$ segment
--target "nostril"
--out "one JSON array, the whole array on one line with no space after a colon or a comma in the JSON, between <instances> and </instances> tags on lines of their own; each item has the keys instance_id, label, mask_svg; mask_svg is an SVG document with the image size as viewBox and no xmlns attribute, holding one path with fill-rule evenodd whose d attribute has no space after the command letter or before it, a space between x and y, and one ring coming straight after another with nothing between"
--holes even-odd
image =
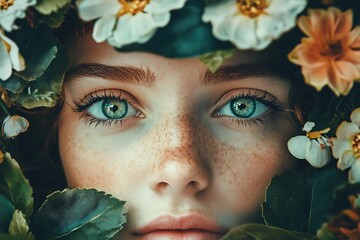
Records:
<instances>
[{"instance_id":1,"label":"nostril","mask_svg":"<svg viewBox=\"0 0 360 240\"><path fill-rule=\"evenodd\" d=\"M157 185L158 190L162 190L167 188L168 187L168 183L164 182L159 182Z\"/></svg>"}]
</instances>

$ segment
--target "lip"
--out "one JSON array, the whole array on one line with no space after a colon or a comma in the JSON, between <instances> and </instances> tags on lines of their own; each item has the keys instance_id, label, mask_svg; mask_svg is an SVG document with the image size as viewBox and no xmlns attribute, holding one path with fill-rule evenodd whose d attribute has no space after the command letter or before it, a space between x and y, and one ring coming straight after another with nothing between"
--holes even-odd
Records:
<instances>
[{"instance_id":1,"label":"lip","mask_svg":"<svg viewBox=\"0 0 360 240\"><path fill-rule=\"evenodd\" d=\"M145 240L155 239L188 240L217 240L224 236L228 230L221 227L214 221L202 215L196 214L191 214L193 215L175 216L167 215L161 216L151 221L147 224L137 230L134 234L138 239Z\"/></svg>"}]
</instances>

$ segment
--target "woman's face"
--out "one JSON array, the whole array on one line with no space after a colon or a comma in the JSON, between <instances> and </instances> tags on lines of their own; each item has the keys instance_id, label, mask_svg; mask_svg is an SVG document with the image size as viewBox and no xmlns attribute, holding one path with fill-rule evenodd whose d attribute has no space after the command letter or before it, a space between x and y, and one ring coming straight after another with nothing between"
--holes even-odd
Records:
<instances>
[{"instance_id":1,"label":"woman's face","mask_svg":"<svg viewBox=\"0 0 360 240\"><path fill-rule=\"evenodd\" d=\"M218 239L231 227L257 219L266 187L273 176L291 166L293 161L286 148L288 140L296 130L288 111L290 82L274 72L252 65L256 63L277 62L274 52L239 52L222 66L216 74L211 74L198 58L176 60L145 53L119 53L105 43L96 45L88 35L75 47L69 50L72 66L64 87L65 102L59 117L59 145L61 158L69 187L94 188L108 192L120 199L127 201L128 221L125 228L118 236L122 239Z\"/></svg>"}]
</instances>

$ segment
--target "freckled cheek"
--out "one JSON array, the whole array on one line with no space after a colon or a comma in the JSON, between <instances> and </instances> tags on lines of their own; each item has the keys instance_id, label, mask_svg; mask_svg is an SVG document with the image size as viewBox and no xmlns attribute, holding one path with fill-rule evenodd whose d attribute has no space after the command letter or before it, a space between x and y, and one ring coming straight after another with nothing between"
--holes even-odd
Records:
<instances>
[{"instance_id":1,"label":"freckled cheek","mask_svg":"<svg viewBox=\"0 0 360 240\"><path fill-rule=\"evenodd\" d=\"M112 194L120 198L126 194L132 184L130 175L134 172L132 161L126 160L130 158L126 155L123 149L115 144L113 137L101 137L79 127L72 127L63 125L63 129L59 130L59 141L60 153L66 177L69 187L96 188Z\"/></svg>"}]
</instances>

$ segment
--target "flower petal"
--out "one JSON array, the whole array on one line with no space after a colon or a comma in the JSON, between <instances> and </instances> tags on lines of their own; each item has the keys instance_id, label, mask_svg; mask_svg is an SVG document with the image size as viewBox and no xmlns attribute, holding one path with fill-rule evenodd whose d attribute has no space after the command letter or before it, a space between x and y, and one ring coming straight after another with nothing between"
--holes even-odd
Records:
<instances>
[{"instance_id":1,"label":"flower petal","mask_svg":"<svg viewBox=\"0 0 360 240\"><path fill-rule=\"evenodd\" d=\"M318 168L322 167L327 164L330 160L331 156L330 150L328 147L324 147L316 140L310 140L311 142L310 147L306 153L305 158L313 167L317 167Z\"/></svg>"},{"instance_id":2,"label":"flower petal","mask_svg":"<svg viewBox=\"0 0 360 240\"><path fill-rule=\"evenodd\" d=\"M151 0L149 4L145 7L144 11L146 12L153 13L163 13L171 11L169 10L179 9L183 7L186 1L187 0Z\"/></svg>"},{"instance_id":3,"label":"flower petal","mask_svg":"<svg viewBox=\"0 0 360 240\"><path fill-rule=\"evenodd\" d=\"M326 67L312 68L307 68L303 67L302 70L302 74L303 72L305 82L310 85L313 86L319 91L327 84L328 84L329 80L328 73Z\"/></svg>"},{"instance_id":4,"label":"flower petal","mask_svg":"<svg viewBox=\"0 0 360 240\"><path fill-rule=\"evenodd\" d=\"M349 172L349 179L350 183L353 183L360 182L360 159L356 159L353 163L353 164Z\"/></svg>"},{"instance_id":5,"label":"flower petal","mask_svg":"<svg viewBox=\"0 0 360 240\"><path fill-rule=\"evenodd\" d=\"M315 123L310 121L309 121L305 123L302 129L303 131L310 132L313 128L315 125Z\"/></svg>"},{"instance_id":6,"label":"flower petal","mask_svg":"<svg viewBox=\"0 0 360 240\"><path fill-rule=\"evenodd\" d=\"M332 150L333 152L333 156L338 159L341 157L344 152L352 149L352 146L350 140L346 139L342 139L334 138L332 140L333 145Z\"/></svg>"},{"instance_id":7,"label":"flower petal","mask_svg":"<svg viewBox=\"0 0 360 240\"><path fill-rule=\"evenodd\" d=\"M11 76L12 72L12 67L9 55L8 54L7 50L3 42L0 41L0 79L4 81L8 79Z\"/></svg>"},{"instance_id":8,"label":"flower petal","mask_svg":"<svg viewBox=\"0 0 360 240\"><path fill-rule=\"evenodd\" d=\"M350 118L352 122L353 123L360 127L360 108L358 108L354 110L353 111L350 116Z\"/></svg>"},{"instance_id":9,"label":"flower petal","mask_svg":"<svg viewBox=\"0 0 360 240\"><path fill-rule=\"evenodd\" d=\"M26 131L29 126L29 123L25 118L18 115L15 115L11 116L7 116L4 120L2 126L2 131L3 135L8 138L12 138L16 137L19 133L24 132Z\"/></svg>"},{"instance_id":10,"label":"flower petal","mask_svg":"<svg viewBox=\"0 0 360 240\"><path fill-rule=\"evenodd\" d=\"M99 43L104 41L112 35L112 32L115 26L116 20L116 18L117 17L109 15L111 16L108 16L101 18L95 22L93 32L93 37L95 41Z\"/></svg>"},{"instance_id":11,"label":"flower petal","mask_svg":"<svg viewBox=\"0 0 360 240\"><path fill-rule=\"evenodd\" d=\"M354 155L352 150L347 150L349 151L345 151L341 156L338 162L337 161L337 166L340 170L344 170L352 166L353 163L356 159Z\"/></svg>"},{"instance_id":12,"label":"flower petal","mask_svg":"<svg viewBox=\"0 0 360 240\"><path fill-rule=\"evenodd\" d=\"M360 131L359 126L357 126L357 124L344 121L338 126L338 127L336 131L336 136L341 139L345 139L350 140L354 135Z\"/></svg>"},{"instance_id":13,"label":"flower petal","mask_svg":"<svg viewBox=\"0 0 360 240\"><path fill-rule=\"evenodd\" d=\"M351 63L352 62L344 61L340 60L335 63L336 67L337 73L343 80L353 81L359 78L360 78L360 69L357 68L355 64Z\"/></svg>"},{"instance_id":14,"label":"flower petal","mask_svg":"<svg viewBox=\"0 0 360 240\"><path fill-rule=\"evenodd\" d=\"M305 136L295 136L297 137L293 137L288 141L287 145L290 153L295 157L299 159L305 159L305 157L306 153L310 147L310 139Z\"/></svg>"}]
</instances>

